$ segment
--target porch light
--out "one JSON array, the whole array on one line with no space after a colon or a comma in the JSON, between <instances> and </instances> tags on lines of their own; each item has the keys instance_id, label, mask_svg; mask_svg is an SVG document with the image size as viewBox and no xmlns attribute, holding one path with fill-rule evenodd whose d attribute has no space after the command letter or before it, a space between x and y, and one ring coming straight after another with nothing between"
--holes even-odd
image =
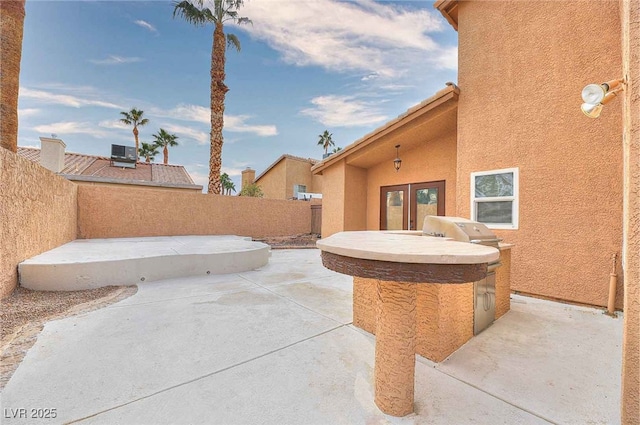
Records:
<instances>
[{"instance_id":1,"label":"porch light","mask_svg":"<svg viewBox=\"0 0 640 425\"><path fill-rule=\"evenodd\" d=\"M582 98L584 102L581 107L581 109L585 115L591 118L598 118L602 111L604 105L608 103L616 97L618 92L624 88L622 79L618 79L599 84L590 84L584 87L582 91Z\"/></svg>"},{"instance_id":2,"label":"porch light","mask_svg":"<svg viewBox=\"0 0 640 425\"><path fill-rule=\"evenodd\" d=\"M394 164L395 171L398 172L401 166L402 161L399 157L399 153L398 151L400 146L399 144L395 146L396 150L396 157L393 162Z\"/></svg>"}]
</instances>

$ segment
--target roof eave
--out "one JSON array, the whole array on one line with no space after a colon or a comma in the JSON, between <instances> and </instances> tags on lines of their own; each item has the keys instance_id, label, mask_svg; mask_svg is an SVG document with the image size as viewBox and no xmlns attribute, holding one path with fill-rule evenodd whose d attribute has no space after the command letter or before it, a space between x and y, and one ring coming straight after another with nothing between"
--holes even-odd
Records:
<instances>
[{"instance_id":1,"label":"roof eave","mask_svg":"<svg viewBox=\"0 0 640 425\"><path fill-rule=\"evenodd\" d=\"M311 172L315 175L320 174L327 168L346 158L350 155L369 145L377 140L379 135L404 121L408 121L412 119L416 116L431 110L452 99L457 99L459 93L459 89L454 83L447 83L447 87L437 92L436 94L417 105L409 109L404 113L368 134L364 136L348 146L318 163L311 168Z\"/></svg>"},{"instance_id":2,"label":"roof eave","mask_svg":"<svg viewBox=\"0 0 640 425\"><path fill-rule=\"evenodd\" d=\"M434 7L439 11L456 31L458 31L457 12L458 4L458 0L439 0L434 3Z\"/></svg>"}]
</instances>

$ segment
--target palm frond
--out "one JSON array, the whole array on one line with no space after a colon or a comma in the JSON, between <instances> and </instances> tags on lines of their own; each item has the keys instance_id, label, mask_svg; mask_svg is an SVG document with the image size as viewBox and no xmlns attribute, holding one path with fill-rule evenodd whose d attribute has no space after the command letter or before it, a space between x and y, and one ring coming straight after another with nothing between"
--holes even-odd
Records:
<instances>
[{"instance_id":1,"label":"palm frond","mask_svg":"<svg viewBox=\"0 0 640 425\"><path fill-rule=\"evenodd\" d=\"M196 25L204 25L207 21L206 15L203 11L203 9L199 8L198 5L202 8L203 3L201 0L197 0L197 5L189 0L183 0L174 2L174 6L173 17L179 16L189 23Z\"/></svg>"},{"instance_id":2,"label":"palm frond","mask_svg":"<svg viewBox=\"0 0 640 425\"><path fill-rule=\"evenodd\" d=\"M238 52L241 50L241 45L239 40L236 35L228 33L229 34L226 34L227 44L228 48L233 46Z\"/></svg>"}]
</instances>

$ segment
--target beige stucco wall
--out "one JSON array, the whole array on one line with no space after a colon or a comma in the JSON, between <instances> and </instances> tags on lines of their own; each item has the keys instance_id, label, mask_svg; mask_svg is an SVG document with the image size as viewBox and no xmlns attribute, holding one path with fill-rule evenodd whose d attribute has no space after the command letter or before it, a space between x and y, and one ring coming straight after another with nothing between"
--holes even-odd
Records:
<instances>
[{"instance_id":1,"label":"beige stucco wall","mask_svg":"<svg viewBox=\"0 0 640 425\"><path fill-rule=\"evenodd\" d=\"M265 198L276 199L287 199L287 193L285 185L286 179L286 162L283 160L270 169L267 173L259 178L256 182L261 188Z\"/></svg>"},{"instance_id":2,"label":"beige stucco wall","mask_svg":"<svg viewBox=\"0 0 640 425\"><path fill-rule=\"evenodd\" d=\"M622 21L623 75L628 83L623 96L623 114L625 175L624 179L625 185L626 214L624 220L626 241L624 253L625 287L623 344L621 421L623 425L637 424L640 417L640 228L640 134L640 63L640 3L625 0L620 2Z\"/></svg>"},{"instance_id":3,"label":"beige stucco wall","mask_svg":"<svg viewBox=\"0 0 640 425\"><path fill-rule=\"evenodd\" d=\"M396 173L392 161L386 160L381 162L368 170L367 193L367 230L380 230L380 186L386 186L413 183L418 183L445 180L445 215L454 215L456 208L456 133L448 133L437 139L426 141L415 148L401 153L402 163L400 170ZM422 223L418 223L416 229L422 230Z\"/></svg>"},{"instance_id":4,"label":"beige stucco wall","mask_svg":"<svg viewBox=\"0 0 640 425\"><path fill-rule=\"evenodd\" d=\"M285 157L257 180L257 184L261 187L265 198L282 199L291 199L293 196L293 186L296 184L306 186L307 192L316 193L321 193L322 187L322 176L312 176L311 171L311 163L304 161Z\"/></svg>"},{"instance_id":5,"label":"beige stucco wall","mask_svg":"<svg viewBox=\"0 0 640 425\"><path fill-rule=\"evenodd\" d=\"M616 2L606 1L589 2L579 1L545 2L543 7L538 1L461 2L459 8L459 73L457 214L468 218L470 213L470 172L520 166L520 223L518 231L496 231L507 242L516 243L512 253L512 289L537 295L595 305L606 306L612 254L620 252L622 244L622 185L621 102L617 101L607 105L600 119L587 119L580 111L580 93L585 84L619 78L621 57L619 36L620 20ZM594 17L607 28L594 35ZM617 307L622 307L622 277L619 284Z\"/></svg>"},{"instance_id":6,"label":"beige stucco wall","mask_svg":"<svg viewBox=\"0 0 640 425\"><path fill-rule=\"evenodd\" d=\"M367 186L367 177L368 173L366 169L349 165L345 166L345 178L344 217L343 230L347 231L366 230L367 196L366 190Z\"/></svg>"},{"instance_id":7,"label":"beige stucco wall","mask_svg":"<svg viewBox=\"0 0 640 425\"><path fill-rule=\"evenodd\" d=\"M0 197L0 249L0 298L9 295L18 284L17 267L19 262L75 239L76 235L76 215L77 185L55 174L39 165L5 149L0 149L0 180L1 184Z\"/></svg>"},{"instance_id":8,"label":"beige stucco wall","mask_svg":"<svg viewBox=\"0 0 640 425\"><path fill-rule=\"evenodd\" d=\"M338 163L324 170L322 176L325 189L322 200L322 237L325 238L333 234L344 230L345 204L345 171L346 165L344 159Z\"/></svg>"},{"instance_id":9,"label":"beige stucco wall","mask_svg":"<svg viewBox=\"0 0 640 425\"><path fill-rule=\"evenodd\" d=\"M306 186L307 192L314 192L313 181L311 173L311 164L308 162L287 158L284 160L286 163L286 194L287 198L293 197L293 186L296 184Z\"/></svg>"},{"instance_id":10,"label":"beige stucco wall","mask_svg":"<svg viewBox=\"0 0 640 425\"><path fill-rule=\"evenodd\" d=\"M230 234L255 237L290 235L310 232L311 218L310 203L271 199L173 192L147 189L125 188L116 188L105 186L78 186L78 238L130 237L215 234Z\"/></svg>"}]
</instances>

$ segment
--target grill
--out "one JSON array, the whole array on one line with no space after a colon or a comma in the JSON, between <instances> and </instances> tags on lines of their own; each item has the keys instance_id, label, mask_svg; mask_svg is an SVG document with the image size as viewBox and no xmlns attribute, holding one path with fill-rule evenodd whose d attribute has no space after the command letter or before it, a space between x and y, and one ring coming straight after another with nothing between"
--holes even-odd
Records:
<instances>
[{"instance_id":1,"label":"grill","mask_svg":"<svg viewBox=\"0 0 640 425\"><path fill-rule=\"evenodd\" d=\"M456 241L472 243L498 248L500 240L485 224L458 217L428 216L424 219L423 234L429 236L450 238ZM495 271L501 264L499 260L488 264L487 278L474 282L474 336L481 332L493 323L495 316Z\"/></svg>"}]
</instances>

